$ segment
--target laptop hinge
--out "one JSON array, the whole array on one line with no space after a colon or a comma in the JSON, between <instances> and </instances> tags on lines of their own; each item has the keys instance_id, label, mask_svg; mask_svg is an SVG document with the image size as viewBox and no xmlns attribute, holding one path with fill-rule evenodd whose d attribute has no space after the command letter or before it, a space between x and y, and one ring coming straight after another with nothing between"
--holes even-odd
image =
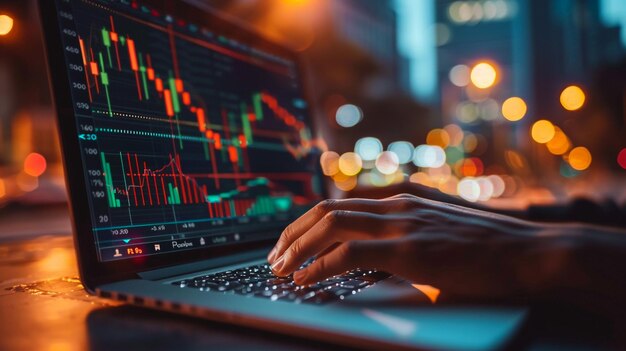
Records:
<instances>
[{"instance_id":1,"label":"laptop hinge","mask_svg":"<svg viewBox=\"0 0 626 351\"><path fill-rule=\"evenodd\" d=\"M138 274L141 278L149 280L158 280L190 273L202 271L248 261L256 260L260 258L264 258L267 255L268 249L259 249L212 259L205 260L184 264L173 266L142 272Z\"/></svg>"}]
</instances>

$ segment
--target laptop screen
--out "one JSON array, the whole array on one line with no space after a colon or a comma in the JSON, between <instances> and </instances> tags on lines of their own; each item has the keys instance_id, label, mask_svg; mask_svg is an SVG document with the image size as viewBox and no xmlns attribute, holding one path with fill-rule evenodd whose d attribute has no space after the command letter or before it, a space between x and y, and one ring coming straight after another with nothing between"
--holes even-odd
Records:
<instances>
[{"instance_id":1,"label":"laptop screen","mask_svg":"<svg viewBox=\"0 0 626 351\"><path fill-rule=\"evenodd\" d=\"M61 116L61 123L76 123L88 196L95 240L100 262L268 239L277 235L279 226L284 226L320 198L320 180L315 173L318 157L296 64L293 59L256 45L254 40L239 40L231 28L228 33L171 16L157 9L132 1L56 0L68 76L71 82L74 120Z\"/></svg>"}]
</instances>

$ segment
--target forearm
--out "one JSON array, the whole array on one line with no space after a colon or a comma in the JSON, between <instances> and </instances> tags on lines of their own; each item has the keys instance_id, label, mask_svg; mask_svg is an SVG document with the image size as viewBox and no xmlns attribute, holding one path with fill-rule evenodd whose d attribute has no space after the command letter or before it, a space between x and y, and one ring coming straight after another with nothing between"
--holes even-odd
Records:
<instances>
[{"instance_id":1,"label":"forearm","mask_svg":"<svg viewBox=\"0 0 626 351\"><path fill-rule=\"evenodd\" d=\"M519 218L526 219L528 216L526 210L504 209L491 207L478 203L469 202L459 197L446 194L436 189L413 183L406 182L404 183L395 184L385 187L363 187L355 189L347 194L347 198L354 198L358 197L363 198L380 199L403 193L407 193L419 197L457 205L469 208L492 212Z\"/></svg>"},{"instance_id":2,"label":"forearm","mask_svg":"<svg viewBox=\"0 0 626 351\"><path fill-rule=\"evenodd\" d=\"M552 249L545 252L545 259L543 263L544 271L548 270L552 267L557 267L559 271L550 277L551 281L546 283L544 291L540 294L545 296L607 313L618 311L626 306L624 299L626 293L626 230L596 226L575 224L550 227L543 235L555 235Z\"/></svg>"}]
</instances>

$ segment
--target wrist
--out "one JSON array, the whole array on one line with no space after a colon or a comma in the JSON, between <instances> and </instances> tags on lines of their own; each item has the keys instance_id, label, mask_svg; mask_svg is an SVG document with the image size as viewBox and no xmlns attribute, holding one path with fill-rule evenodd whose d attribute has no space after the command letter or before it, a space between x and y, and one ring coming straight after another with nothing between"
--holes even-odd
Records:
<instances>
[{"instance_id":1,"label":"wrist","mask_svg":"<svg viewBox=\"0 0 626 351\"><path fill-rule=\"evenodd\" d=\"M575 226L563 225L556 226L552 225L533 225L524 231L529 234L525 239L520 250L521 256L517 263L517 278L522 290L535 296L549 295L554 292L578 287L587 284L585 270L580 266L582 251L582 243L580 230Z\"/></svg>"}]
</instances>

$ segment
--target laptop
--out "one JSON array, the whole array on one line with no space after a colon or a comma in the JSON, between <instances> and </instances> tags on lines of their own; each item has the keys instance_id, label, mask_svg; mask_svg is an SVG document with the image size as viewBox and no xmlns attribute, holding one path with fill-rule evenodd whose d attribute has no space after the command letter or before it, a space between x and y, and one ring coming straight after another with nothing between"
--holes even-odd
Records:
<instances>
[{"instance_id":1,"label":"laptop","mask_svg":"<svg viewBox=\"0 0 626 351\"><path fill-rule=\"evenodd\" d=\"M81 281L89 293L139 306L361 348L394 348L493 349L505 346L524 321L526 310L517 308L436 306L409 282L367 266L306 287L296 286L290 278L273 276L265 257L285 226L328 195L318 165L323 142L316 135L300 62L296 53L267 40L255 32L200 5L179 1L77 0L39 0L39 8L44 31L51 83L56 107Z\"/></svg>"}]
</instances>

